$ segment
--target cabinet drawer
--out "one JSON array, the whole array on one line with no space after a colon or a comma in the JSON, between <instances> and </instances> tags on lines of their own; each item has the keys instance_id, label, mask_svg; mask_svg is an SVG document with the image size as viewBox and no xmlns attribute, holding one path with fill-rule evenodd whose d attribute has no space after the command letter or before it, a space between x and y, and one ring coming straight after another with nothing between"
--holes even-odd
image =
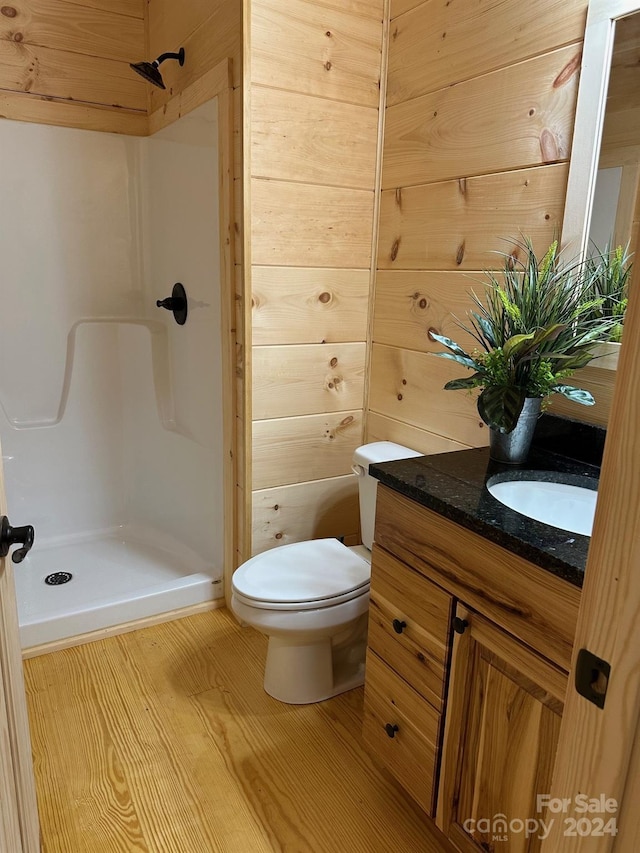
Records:
<instances>
[{"instance_id":1,"label":"cabinet drawer","mask_svg":"<svg viewBox=\"0 0 640 853\"><path fill-rule=\"evenodd\" d=\"M570 670L572 652L581 592L579 588L454 522L381 485L378 489L375 536L376 543L413 567L419 572L441 584L454 595L527 644L566 671Z\"/></svg>"},{"instance_id":2,"label":"cabinet drawer","mask_svg":"<svg viewBox=\"0 0 640 853\"><path fill-rule=\"evenodd\" d=\"M436 772L441 720L440 714L373 653L368 650L366 676L363 735L369 748L429 815L433 817L436 786ZM387 732L386 726L392 727L393 738Z\"/></svg>"},{"instance_id":3,"label":"cabinet drawer","mask_svg":"<svg viewBox=\"0 0 640 853\"><path fill-rule=\"evenodd\" d=\"M452 597L430 581L378 546L374 546L372 562L371 597L369 616L369 646L438 710L442 710L446 667L448 658Z\"/></svg>"}]
</instances>

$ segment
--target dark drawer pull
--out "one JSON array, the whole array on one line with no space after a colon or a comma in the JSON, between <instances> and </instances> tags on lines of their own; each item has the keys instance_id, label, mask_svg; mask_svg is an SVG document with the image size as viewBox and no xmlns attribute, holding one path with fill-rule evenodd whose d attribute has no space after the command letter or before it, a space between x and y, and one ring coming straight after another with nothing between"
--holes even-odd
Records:
<instances>
[{"instance_id":1,"label":"dark drawer pull","mask_svg":"<svg viewBox=\"0 0 640 853\"><path fill-rule=\"evenodd\" d=\"M390 738L394 738L396 733L399 729L398 725L394 724L387 723L384 728L385 728L386 733Z\"/></svg>"},{"instance_id":2,"label":"dark drawer pull","mask_svg":"<svg viewBox=\"0 0 640 853\"><path fill-rule=\"evenodd\" d=\"M466 628L469 626L469 622L465 619L460 618L458 617L454 617L453 622L453 628L455 632L459 634L463 634Z\"/></svg>"},{"instance_id":3,"label":"dark drawer pull","mask_svg":"<svg viewBox=\"0 0 640 853\"><path fill-rule=\"evenodd\" d=\"M407 623L398 619L394 619L392 623L394 631L398 634L401 634L406 627Z\"/></svg>"}]
</instances>

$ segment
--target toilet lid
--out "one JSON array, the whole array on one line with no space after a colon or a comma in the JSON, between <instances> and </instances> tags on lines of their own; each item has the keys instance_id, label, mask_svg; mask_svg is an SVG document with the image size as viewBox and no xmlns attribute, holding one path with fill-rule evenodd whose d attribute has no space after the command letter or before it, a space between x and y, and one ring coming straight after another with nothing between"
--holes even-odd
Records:
<instances>
[{"instance_id":1,"label":"toilet lid","mask_svg":"<svg viewBox=\"0 0 640 853\"><path fill-rule=\"evenodd\" d=\"M285 545L259 554L242 564L233 575L233 591L249 603L255 602L254 606L305 609L302 605L320 607L350 599L368 590L370 578L370 564L336 539L321 539Z\"/></svg>"}]
</instances>

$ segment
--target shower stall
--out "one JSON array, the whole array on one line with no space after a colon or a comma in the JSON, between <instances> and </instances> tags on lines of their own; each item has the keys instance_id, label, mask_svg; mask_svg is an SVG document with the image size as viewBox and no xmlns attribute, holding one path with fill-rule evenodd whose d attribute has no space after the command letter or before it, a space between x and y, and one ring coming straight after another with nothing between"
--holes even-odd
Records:
<instances>
[{"instance_id":1,"label":"shower stall","mask_svg":"<svg viewBox=\"0 0 640 853\"><path fill-rule=\"evenodd\" d=\"M223 537L219 203L216 98L150 137L138 138L3 120L0 125L3 166L0 175L0 287L4 319L0 343L0 428L7 497L12 525L33 524L36 542L25 560L14 567L22 647L29 648L206 603L222 596ZM183 326L159 302L170 296L176 282L185 286L188 316Z\"/></svg>"}]
</instances>

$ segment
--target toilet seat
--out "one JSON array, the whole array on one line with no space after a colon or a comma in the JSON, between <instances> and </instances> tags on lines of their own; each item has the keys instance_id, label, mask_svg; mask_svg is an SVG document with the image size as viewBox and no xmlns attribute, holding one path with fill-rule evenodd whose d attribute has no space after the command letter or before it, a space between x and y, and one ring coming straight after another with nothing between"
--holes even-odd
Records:
<instances>
[{"instance_id":1,"label":"toilet seat","mask_svg":"<svg viewBox=\"0 0 640 853\"><path fill-rule=\"evenodd\" d=\"M273 610L308 610L335 606L369 592L370 566L366 560L335 539L321 539L295 543L264 552L249 559L236 570L232 579L233 592L238 600L251 607Z\"/></svg>"}]
</instances>

